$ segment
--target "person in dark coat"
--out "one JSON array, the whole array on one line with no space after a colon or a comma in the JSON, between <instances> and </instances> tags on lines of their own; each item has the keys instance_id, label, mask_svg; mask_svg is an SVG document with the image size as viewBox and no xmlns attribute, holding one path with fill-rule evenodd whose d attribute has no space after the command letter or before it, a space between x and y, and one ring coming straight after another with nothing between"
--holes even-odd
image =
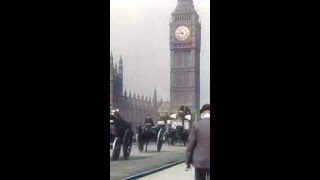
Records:
<instances>
[{"instance_id":1,"label":"person in dark coat","mask_svg":"<svg viewBox=\"0 0 320 180\"><path fill-rule=\"evenodd\" d=\"M147 116L145 120L145 125L147 125L147 123L150 123L151 127L155 126L154 125L154 123L152 119L148 113Z\"/></svg>"},{"instance_id":2,"label":"person in dark coat","mask_svg":"<svg viewBox=\"0 0 320 180\"><path fill-rule=\"evenodd\" d=\"M210 178L210 104L206 104L204 105L203 105L200 111L202 115L200 121L196 122L194 126L192 127L191 132L189 138L189 143L187 148L186 157L186 161L187 169L189 169L191 164L194 166L195 170L195 180L205 180Z\"/></svg>"}]
</instances>

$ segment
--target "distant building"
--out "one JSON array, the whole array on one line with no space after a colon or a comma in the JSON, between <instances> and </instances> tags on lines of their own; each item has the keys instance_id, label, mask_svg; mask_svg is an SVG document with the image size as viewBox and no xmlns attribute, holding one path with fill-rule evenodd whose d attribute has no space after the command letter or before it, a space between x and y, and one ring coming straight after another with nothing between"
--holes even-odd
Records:
<instances>
[{"instance_id":1,"label":"distant building","mask_svg":"<svg viewBox=\"0 0 320 180\"><path fill-rule=\"evenodd\" d=\"M131 122L133 126L138 122L143 123L145 119L147 114L151 114L150 115L156 123L156 121L163 112L164 108L162 108L163 104L166 107L169 103L158 99L156 88L153 93L153 97L148 97L140 93L136 94L129 93L123 89L123 60L121 55L118 64L114 62L113 56L111 52L110 59L110 108L114 108L114 109L118 108L121 115L124 119ZM159 112L160 109L160 114Z\"/></svg>"}]
</instances>

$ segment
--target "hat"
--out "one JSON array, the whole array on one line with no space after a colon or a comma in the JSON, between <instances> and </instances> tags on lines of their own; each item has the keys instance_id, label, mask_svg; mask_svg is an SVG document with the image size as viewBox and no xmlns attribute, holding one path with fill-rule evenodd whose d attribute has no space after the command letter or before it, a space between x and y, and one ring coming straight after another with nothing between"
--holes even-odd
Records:
<instances>
[{"instance_id":1,"label":"hat","mask_svg":"<svg viewBox=\"0 0 320 180\"><path fill-rule=\"evenodd\" d=\"M203 105L200 111L200 113L203 113L203 111L208 110L210 110L210 104L206 104L204 105Z\"/></svg>"}]
</instances>

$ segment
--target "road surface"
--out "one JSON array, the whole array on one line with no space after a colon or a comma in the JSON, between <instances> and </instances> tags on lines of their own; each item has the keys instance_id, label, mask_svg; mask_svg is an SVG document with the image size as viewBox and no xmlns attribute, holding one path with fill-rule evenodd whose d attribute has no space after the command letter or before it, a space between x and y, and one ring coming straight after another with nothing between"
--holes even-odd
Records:
<instances>
[{"instance_id":1,"label":"road surface","mask_svg":"<svg viewBox=\"0 0 320 180\"><path fill-rule=\"evenodd\" d=\"M150 143L148 146L148 151L146 154L145 152L141 153L138 149L135 143L132 145L132 149L129 160L123 160L123 156L121 151L120 157L118 161L114 161L110 160L110 180L119 180L127 177L136 175L144 172L149 171L162 166L175 162L180 161L185 159L185 153L186 147L182 146L169 146L165 142L162 147L161 152L157 152L155 143ZM110 158L112 152L110 149Z\"/></svg>"},{"instance_id":2,"label":"road surface","mask_svg":"<svg viewBox=\"0 0 320 180\"><path fill-rule=\"evenodd\" d=\"M194 180L194 168L189 169L191 170L185 171L186 166L185 163L182 163L180 164L164 170L151 175L140 178L138 179L141 180L179 180L177 179L186 180Z\"/></svg>"}]
</instances>

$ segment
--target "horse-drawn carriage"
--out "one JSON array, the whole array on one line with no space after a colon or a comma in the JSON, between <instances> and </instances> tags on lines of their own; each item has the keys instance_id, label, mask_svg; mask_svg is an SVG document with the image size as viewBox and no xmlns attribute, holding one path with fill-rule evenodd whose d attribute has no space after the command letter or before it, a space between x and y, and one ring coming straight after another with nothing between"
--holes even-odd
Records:
<instances>
[{"instance_id":1,"label":"horse-drawn carriage","mask_svg":"<svg viewBox=\"0 0 320 180\"><path fill-rule=\"evenodd\" d=\"M168 141L169 145L176 145L174 144L178 141L180 141L180 145L182 145L182 142L185 147L187 141L188 141L189 130L191 125L191 113L183 111L179 111L170 115L167 121L168 127L166 133L166 138Z\"/></svg>"},{"instance_id":2,"label":"horse-drawn carriage","mask_svg":"<svg viewBox=\"0 0 320 180\"><path fill-rule=\"evenodd\" d=\"M114 160L118 160L121 151L121 147L122 145L123 156L125 160L128 160L130 155L132 145L133 133L132 129L131 128L131 124L123 119L122 118L118 112L120 110L116 109L118 110L111 110L110 113L110 148L112 151L112 159Z\"/></svg>"},{"instance_id":3,"label":"horse-drawn carriage","mask_svg":"<svg viewBox=\"0 0 320 180\"><path fill-rule=\"evenodd\" d=\"M146 123L144 126L139 123L138 125L137 123L137 131L136 135L137 145L140 152L142 152L144 149L146 153L147 151L147 147L149 143L149 141L155 141L157 146L157 151L160 152L162 147L164 137L165 129L165 125L161 125L159 124L153 127L151 123Z\"/></svg>"}]
</instances>

